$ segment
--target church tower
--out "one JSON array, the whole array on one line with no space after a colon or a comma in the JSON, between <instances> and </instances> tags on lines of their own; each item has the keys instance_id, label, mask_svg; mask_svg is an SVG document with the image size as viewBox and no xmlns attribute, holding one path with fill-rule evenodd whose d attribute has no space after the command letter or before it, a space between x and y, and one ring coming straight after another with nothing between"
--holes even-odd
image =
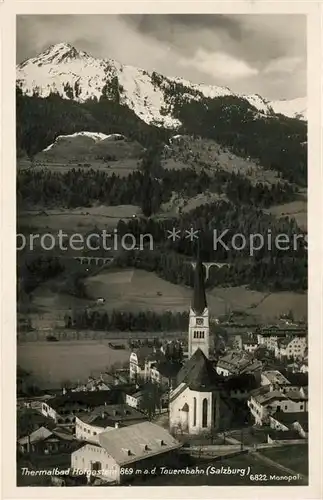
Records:
<instances>
[{"instance_id":1,"label":"church tower","mask_svg":"<svg viewBox=\"0 0 323 500\"><path fill-rule=\"evenodd\" d=\"M194 273L194 288L193 297L190 309L189 318L188 347L188 356L190 359L197 349L201 349L207 358L209 358L209 313L207 305L205 289L205 282L203 266L202 262L200 258L199 246L198 246L196 267Z\"/></svg>"}]
</instances>

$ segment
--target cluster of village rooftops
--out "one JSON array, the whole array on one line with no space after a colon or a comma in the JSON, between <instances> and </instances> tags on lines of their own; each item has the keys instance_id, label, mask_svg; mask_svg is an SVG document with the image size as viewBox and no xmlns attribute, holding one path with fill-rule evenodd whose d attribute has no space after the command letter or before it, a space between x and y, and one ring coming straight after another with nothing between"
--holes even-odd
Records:
<instances>
[{"instance_id":1,"label":"cluster of village rooftops","mask_svg":"<svg viewBox=\"0 0 323 500\"><path fill-rule=\"evenodd\" d=\"M19 438L18 447L21 453L42 453L46 455L56 453L71 453L71 471L92 470L93 474L88 475L87 481L97 484L119 484L129 480L136 470L159 465L170 467L174 464L185 437L216 435L247 424L267 428L267 442L292 439L296 442L308 440L308 388L307 333L300 329L271 329L243 335L238 346L223 353L220 357L215 355L210 334L210 322L205 290L202 263L198 257L195 269L193 298L190 306L187 347L183 360L174 361L167 358L165 344L158 348L145 346L131 352L128 370L113 374L104 373L99 377L58 394L51 394L25 400L19 404L29 406L35 417L35 431ZM147 390L142 387L148 382L159 388L157 415L154 422L147 398ZM270 352L273 364L277 363L279 368L270 368L254 355L260 347ZM132 472L128 475L123 473L125 467Z\"/></svg>"}]
</instances>

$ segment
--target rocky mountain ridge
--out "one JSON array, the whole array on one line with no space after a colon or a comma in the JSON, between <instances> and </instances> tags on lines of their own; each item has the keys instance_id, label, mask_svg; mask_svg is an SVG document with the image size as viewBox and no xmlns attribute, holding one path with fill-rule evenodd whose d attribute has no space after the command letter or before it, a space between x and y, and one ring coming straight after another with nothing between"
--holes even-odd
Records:
<instances>
[{"instance_id":1,"label":"rocky mountain ridge","mask_svg":"<svg viewBox=\"0 0 323 500\"><path fill-rule=\"evenodd\" d=\"M200 102L203 106L208 105L203 101L228 96L239 99L249 104L253 111L256 119L262 117L275 117L278 113L291 118L306 120L306 99L302 98L286 101L269 101L258 95L244 95L236 94L226 87L215 86L193 83L178 77L167 77L155 72L150 73L140 68L122 64L112 59L98 59L66 43L58 43L50 47L37 56L17 65L16 75L17 85L25 95L37 95L41 97L46 97L52 93L58 93L62 98L73 100L80 103L85 102L89 99L99 99L104 97L129 108L142 120L149 125L155 125L170 129L178 129L182 124L177 112L178 108L190 102Z\"/></svg>"}]
</instances>

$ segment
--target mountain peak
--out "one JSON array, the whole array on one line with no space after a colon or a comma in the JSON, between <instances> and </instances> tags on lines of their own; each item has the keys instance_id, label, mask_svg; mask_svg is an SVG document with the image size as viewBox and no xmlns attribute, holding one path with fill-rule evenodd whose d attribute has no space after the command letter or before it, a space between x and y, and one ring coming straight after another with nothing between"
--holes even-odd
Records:
<instances>
[{"instance_id":1,"label":"mountain peak","mask_svg":"<svg viewBox=\"0 0 323 500\"><path fill-rule=\"evenodd\" d=\"M127 106L146 123L176 129L182 124L174 110L184 103L203 99L214 99L228 97L240 99L252 106L250 113L258 118L275 116L276 112L292 117L303 118L307 106L300 101L271 102L257 94L249 95L236 94L228 88L211 85L192 83L180 77L167 77L156 72L152 73L129 65L124 65L112 59L101 59L95 58L83 51L77 49L67 42L61 42L50 46L39 55L24 62L17 66L17 85L28 95L33 95L35 91L40 97L47 97L52 91L65 98L83 102L93 98L99 99L103 97L117 101L121 104Z\"/></svg>"},{"instance_id":2,"label":"mountain peak","mask_svg":"<svg viewBox=\"0 0 323 500\"><path fill-rule=\"evenodd\" d=\"M47 64L51 64L56 65L66 62L81 58L88 58L89 56L86 52L80 51L70 44L65 42L62 42L51 45L36 57L28 60L21 64L20 67L23 68L26 64L31 62L40 66Z\"/></svg>"}]
</instances>

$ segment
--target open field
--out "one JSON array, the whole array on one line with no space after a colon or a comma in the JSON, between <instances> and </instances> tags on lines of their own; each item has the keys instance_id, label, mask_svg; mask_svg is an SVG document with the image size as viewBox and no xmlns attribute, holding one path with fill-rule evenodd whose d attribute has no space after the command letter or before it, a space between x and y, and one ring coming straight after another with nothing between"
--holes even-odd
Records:
<instances>
[{"instance_id":1,"label":"open field","mask_svg":"<svg viewBox=\"0 0 323 500\"><path fill-rule=\"evenodd\" d=\"M159 277L154 273L130 268L118 271L107 271L98 274L85 280L89 296L94 298L101 297L105 298L106 302L103 306L110 310L115 308L134 311L145 310L152 310L156 312L162 312L167 310L176 311L187 311L192 293L190 288L185 286L172 284Z\"/></svg>"},{"instance_id":2,"label":"open field","mask_svg":"<svg viewBox=\"0 0 323 500\"><path fill-rule=\"evenodd\" d=\"M130 351L128 349L122 350L113 350L108 345L109 340L95 341L79 341L60 341L56 343L48 342L44 341L19 343L17 347L17 364L23 368L32 371L35 380L41 388L59 388L62 381L70 380L71 382L84 381L91 375L98 374L105 369L115 363L123 363L129 360Z\"/></svg>"},{"instance_id":3,"label":"open field","mask_svg":"<svg viewBox=\"0 0 323 500\"><path fill-rule=\"evenodd\" d=\"M291 311L295 320L307 320L308 308L307 302L308 298L307 294L286 291L286 292L265 293L265 298L256 307L245 310L247 313L254 315L264 320L269 322L273 319L277 318Z\"/></svg>"},{"instance_id":4,"label":"open field","mask_svg":"<svg viewBox=\"0 0 323 500\"><path fill-rule=\"evenodd\" d=\"M84 280L90 298L79 298L59 292L58 281L52 280L43 284L34 290L32 302L29 306L31 311L30 316L34 328L45 329L64 325L64 314L74 309L84 309L88 307L96 307L96 299L100 297L105 298L105 303L99 306L100 310L110 312L115 309L133 312L151 310L157 312L170 311L187 311L191 300L192 290L188 287L172 284L160 278L156 274L141 270L126 269L120 270L103 271Z\"/></svg>"},{"instance_id":5,"label":"open field","mask_svg":"<svg viewBox=\"0 0 323 500\"><path fill-rule=\"evenodd\" d=\"M192 291L189 287L170 283L150 272L136 269L129 269L120 271L105 271L87 279L86 282L89 295L95 298L99 296L106 299L106 307L126 309L163 311L167 310L178 311L187 311L191 300ZM280 315L292 310L296 320L307 316L307 295L290 292L279 292L273 293L253 291L244 286L238 287L216 287L207 292L207 299L211 315L215 317L225 314L228 310L245 312L262 320L278 319Z\"/></svg>"},{"instance_id":6,"label":"open field","mask_svg":"<svg viewBox=\"0 0 323 500\"><path fill-rule=\"evenodd\" d=\"M211 290L209 302L212 308L213 300L217 300L222 299L227 309L229 308L232 311L239 311L257 317L263 321L277 320L281 315L292 311L295 320L300 320L307 317L307 294L298 293L286 291L287 292L277 292L273 293L267 292L262 292L248 289L246 286L241 286L237 287L216 287Z\"/></svg>"},{"instance_id":7,"label":"open field","mask_svg":"<svg viewBox=\"0 0 323 500\"><path fill-rule=\"evenodd\" d=\"M299 227L305 231L307 231L307 201L304 197L304 199L290 202L285 204L273 206L269 209L267 211L272 214L279 218L286 217L295 219Z\"/></svg>"},{"instance_id":8,"label":"open field","mask_svg":"<svg viewBox=\"0 0 323 500\"><path fill-rule=\"evenodd\" d=\"M130 268L125 269L104 269L85 279L86 286L89 298L79 298L61 293L59 285L59 278L45 283L34 290L32 301L28 306L33 327L41 329L52 328L64 325L64 315L71 310L81 308L96 307L96 299L100 297L105 298L105 303L99 306L100 310L110 312L114 309L136 312L149 310L159 313L166 311L181 312L188 311L192 296L192 291L190 287L170 283L151 272ZM236 313L240 312L250 317L252 322L265 323L277 322L281 315L292 311L295 320L307 319L307 295L290 292L279 292L273 293L252 291L243 286L238 287L215 287L207 292L207 298L211 317L216 318L229 312Z\"/></svg>"},{"instance_id":9,"label":"open field","mask_svg":"<svg viewBox=\"0 0 323 500\"><path fill-rule=\"evenodd\" d=\"M107 163L99 160L95 161L91 160L87 167L82 163L70 161L70 162L62 160L60 161L53 161L31 162L30 160L22 159L17 160L17 171L31 169L35 171L44 170L49 170L56 172L65 173L72 169L83 169L90 168L94 170L101 170L110 175L114 174L124 178L139 168L137 159L128 158Z\"/></svg>"},{"instance_id":10,"label":"open field","mask_svg":"<svg viewBox=\"0 0 323 500\"><path fill-rule=\"evenodd\" d=\"M171 199L167 202L162 204L160 211L157 215L156 213L156 218L169 217L179 217L179 209L181 209L182 213L186 213L191 211L202 205L215 202L220 200L227 201L227 197L222 194L208 192L200 193L195 196L190 198L182 196L175 192L172 193Z\"/></svg>"},{"instance_id":11,"label":"open field","mask_svg":"<svg viewBox=\"0 0 323 500\"><path fill-rule=\"evenodd\" d=\"M272 448L261 450L261 454L279 463L284 466L304 475L308 476L308 445L304 443L304 444L287 445L287 446L276 448Z\"/></svg>"},{"instance_id":12,"label":"open field","mask_svg":"<svg viewBox=\"0 0 323 500\"><path fill-rule=\"evenodd\" d=\"M52 232L61 230L67 232L73 233L77 232L84 233L88 231L93 231L95 227L101 229L114 229L120 219L129 219L136 215L141 215L141 210L138 206L130 205L107 206L101 205L100 206L72 209L65 209L27 210L19 214L19 224L22 228L36 230L41 233L50 231Z\"/></svg>"},{"instance_id":13,"label":"open field","mask_svg":"<svg viewBox=\"0 0 323 500\"><path fill-rule=\"evenodd\" d=\"M232 173L240 174L249 179L251 183L255 184L261 182L268 184L273 184L279 182L279 177L276 171L272 170L268 170L257 164L254 160L237 156L211 139L197 138L182 136L182 138L172 143L172 145L167 147L165 151L165 157L162 165L166 168L174 169L177 163L181 169L185 165L198 171L199 169L206 168L210 173L214 170L220 169Z\"/></svg>"}]
</instances>

